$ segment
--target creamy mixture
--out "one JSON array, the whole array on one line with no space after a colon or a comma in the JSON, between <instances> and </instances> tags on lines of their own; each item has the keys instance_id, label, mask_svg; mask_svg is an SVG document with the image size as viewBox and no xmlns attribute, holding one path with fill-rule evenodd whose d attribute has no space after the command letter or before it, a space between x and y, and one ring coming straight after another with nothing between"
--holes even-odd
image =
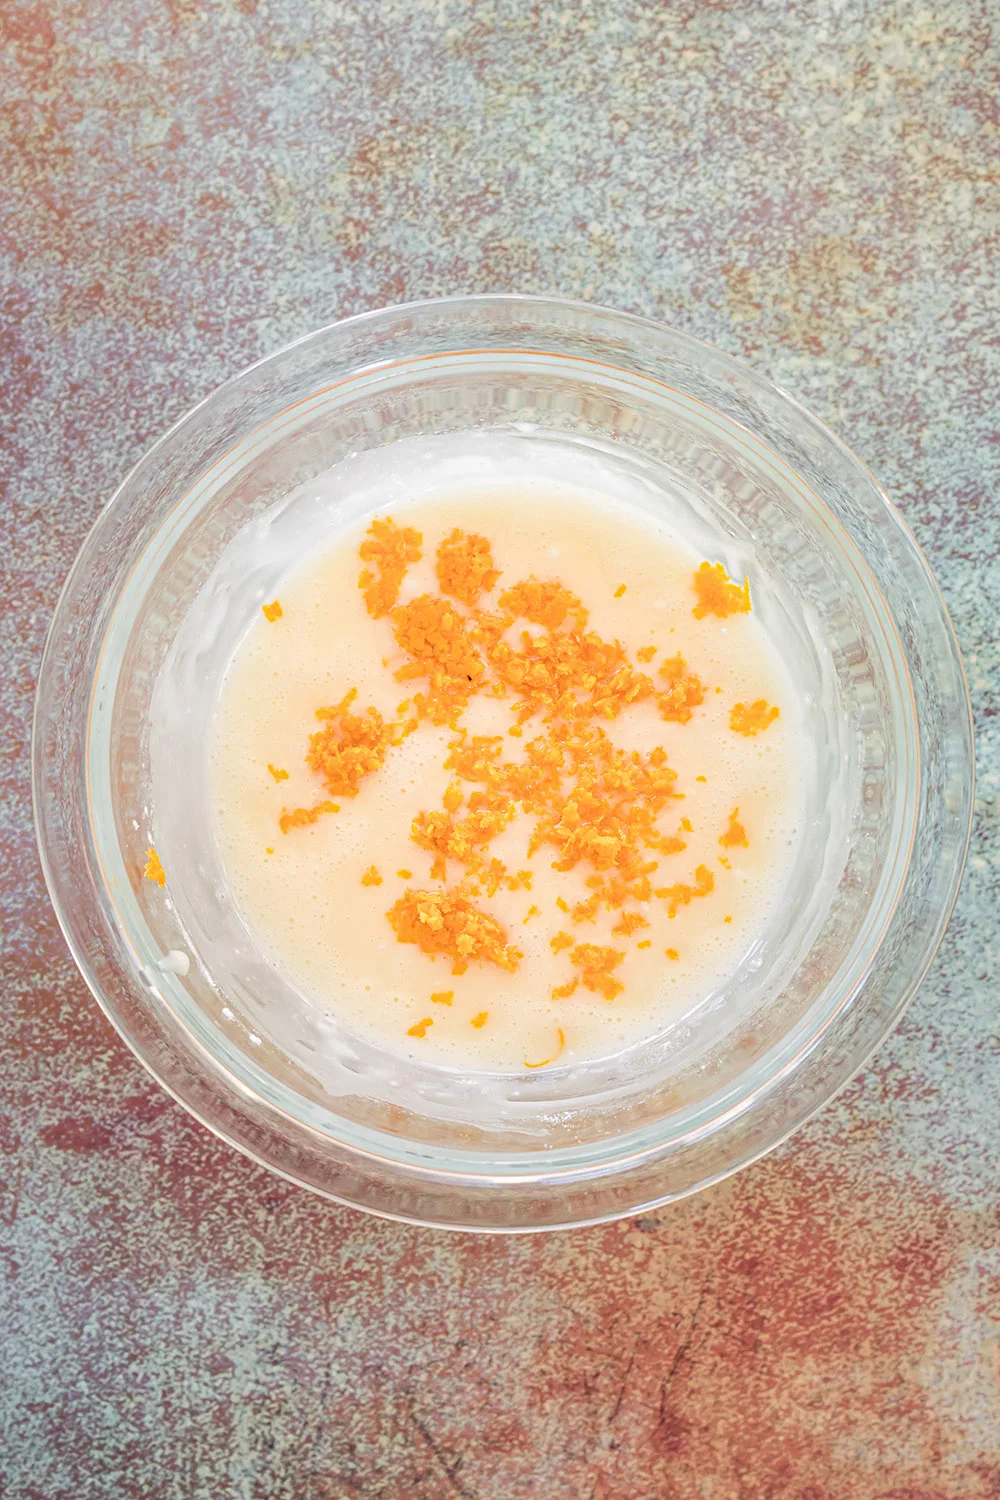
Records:
<instances>
[{"instance_id":1,"label":"creamy mixture","mask_svg":"<svg viewBox=\"0 0 1000 1500\"><path fill-rule=\"evenodd\" d=\"M225 678L209 740L217 840L236 907L260 946L288 978L351 1031L403 1055L466 1069L509 1070L604 1057L661 1032L711 992L742 961L783 889L799 817L797 720L781 660L753 611L751 591L635 509L547 481L455 489L404 504L354 526L291 570L240 645Z\"/></svg>"}]
</instances>

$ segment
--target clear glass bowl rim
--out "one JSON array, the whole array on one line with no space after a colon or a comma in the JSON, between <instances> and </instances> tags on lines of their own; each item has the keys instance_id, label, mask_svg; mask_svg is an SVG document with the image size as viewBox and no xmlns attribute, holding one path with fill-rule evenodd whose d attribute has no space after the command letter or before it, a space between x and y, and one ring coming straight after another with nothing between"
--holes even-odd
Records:
<instances>
[{"instance_id":1,"label":"clear glass bowl rim","mask_svg":"<svg viewBox=\"0 0 1000 1500\"><path fill-rule=\"evenodd\" d=\"M933 959L957 898L971 831L974 785L971 709L961 657L940 589L908 526L873 476L839 438L788 393L716 348L652 320L575 300L503 294L432 299L368 311L317 329L245 368L188 411L145 452L97 517L67 577L50 625L39 673L32 749L35 822L42 867L59 924L81 973L110 1022L158 1083L213 1133L269 1169L328 1198L386 1217L438 1227L495 1232L520 1232L600 1222L648 1210L710 1185L770 1151L843 1089L897 1023ZM965 770L947 867L940 875L936 916L894 1002L872 1017L848 1058L777 1115L770 1131L762 1121L745 1141L737 1128L723 1164L699 1175L696 1160L684 1163L684 1141L672 1143L670 1156L636 1163L627 1155L596 1167L589 1181L579 1184L579 1171L532 1174L529 1180L497 1176L484 1191L507 1201L488 1208L470 1191L468 1173L387 1162L304 1129L305 1138L290 1140L282 1121L259 1117L259 1103L228 1074L221 1075L195 1044L181 1057L167 1018L136 1005L135 983L102 953L96 961L88 946L104 921L94 870L78 889L57 856L68 822L60 799L72 797L71 778L56 781L56 799L46 767L54 745L52 706L62 674L73 661L76 594L114 513L141 496L143 473L204 410L291 356L345 332L424 314L493 309L515 310L527 319L591 318L640 343L644 339L667 345L748 391L779 399L797 421L848 462L889 525L887 533L912 570L914 562L936 614L926 629L936 629L949 665L957 711L951 729L953 756ZM745 1102L727 1128L764 1109L783 1079L771 1077Z\"/></svg>"}]
</instances>

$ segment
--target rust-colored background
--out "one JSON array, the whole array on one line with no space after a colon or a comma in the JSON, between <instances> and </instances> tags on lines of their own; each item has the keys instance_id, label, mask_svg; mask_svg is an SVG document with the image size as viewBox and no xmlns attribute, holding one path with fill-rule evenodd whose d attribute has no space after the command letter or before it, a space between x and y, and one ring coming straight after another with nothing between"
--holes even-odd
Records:
<instances>
[{"instance_id":1,"label":"rust-colored background","mask_svg":"<svg viewBox=\"0 0 1000 1500\"><path fill-rule=\"evenodd\" d=\"M0 1068L0 1494L13 1500L521 1500L982 1500L1000 1496L1000 1051L996 970L1000 457L997 429L998 47L986 3L572 0L565 4L443 0L4 0L0 117L4 610L0 613L2 940ZM524 1240L473 1240L393 1226L312 1200L225 1149L158 1092L105 1024L67 957L38 873L29 812L28 721L38 655L61 579L99 506L150 440L229 373L320 323L378 304L455 291L506 289L580 296L660 317L748 359L828 420L876 472L904 510L941 580L967 658L979 732L980 798L971 865L948 937L902 1028L839 1101L764 1164L678 1208L613 1227Z\"/></svg>"}]
</instances>

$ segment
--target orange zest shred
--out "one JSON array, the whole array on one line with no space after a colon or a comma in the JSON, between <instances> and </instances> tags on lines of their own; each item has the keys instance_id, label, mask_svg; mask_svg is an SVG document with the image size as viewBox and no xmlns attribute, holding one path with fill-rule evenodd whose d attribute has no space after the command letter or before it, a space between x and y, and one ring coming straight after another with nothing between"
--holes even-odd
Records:
<instances>
[{"instance_id":1,"label":"orange zest shred","mask_svg":"<svg viewBox=\"0 0 1000 1500\"><path fill-rule=\"evenodd\" d=\"M437 555L436 573L442 593L458 599L470 608L477 603L482 593L491 591L500 576L500 571L495 567L489 543L484 537L474 534L467 535L457 527L440 545Z\"/></svg>"},{"instance_id":2,"label":"orange zest shred","mask_svg":"<svg viewBox=\"0 0 1000 1500\"><path fill-rule=\"evenodd\" d=\"M423 1038L428 1028L433 1025L433 1019L428 1017L419 1021L408 1029L407 1034L417 1038Z\"/></svg>"},{"instance_id":3,"label":"orange zest shred","mask_svg":"<svg viewBox=\"0 0 1000 1500\"><path fill-rule=\"evenodd\" d=\"M703 783L707 783L707 778L703 775L699 775L695 777L696 782Z\"/></svg>"},{"instance_id":4,"label":"orange zest shred","mask_svg":"<svg viewBox=\"0 0 1000 1500\"><path fill-rule=\"evenodd\" d=\"M623 914L619 920L612 929L613 934L627 937L640 930L649 926L648 918L637 912L628 912Z\"/></svg>"},{"instance_id":5,"label":"orange zest shred","mask_svg":"<svg viewBox=\"0 0 1000 1500\"><path fill-rule=\"evenodd\" d=\"M383 882L383 878L376 866L372 864L366 870L361 878L361 885L372 887L381 885Z\"/></svg>"},{"instance_id":6,"label":"orange zest shred","mask_svg":"<svg viewBox=\"0 0 1000 1500\"><path fill-rule=\"evenodd\" d=\"M658 698L662 718L686 724L691 718L691 710L704 701L704 687L699 677L686 671L686 664L682 656L678 654L662 662L659 672L667 681L667 690Z\"/></svg>"},{"instance_id":7,"label":"orange zest shred","mask_svg":"<svg viewBox=\"0 0 1000 1500\"><path fill-rule=\"evenodd\" d=\"M376 619L386 616L397 602L399 591L409 565L420 560L422 553L422 535L413 528L399 528L391 518L373 520L359 553L362 562L373 565L363 569L358 579L369 615Z\"/></svg>"},{"instance_id":8,"label":"orange zest shred","mask_svg":"<svg viewBox=\"0 0 1000 1500\"><path fill-rule=\"evenodd\" d=\"M575 940L571 935L565 932L557 932L550 940L550 945L554 953L559 953L559 952L573 947Z\"/></svg>"},{"instance_id":9,"label":"orange zest shred","mask_svg":"<svg viewBox=\"0 0 1000 1500\"><path fill-rule=\"evenodd\" d=\"M165 872L160 859L155 849L151 845L147 850L147 862L143 872L144 878L151 880L162 888L165 884Z\"/></svg>"},{"instance_id":10,"label":"orange zest shred","mask_svg":"<svg viewBox=\"0 0 1000 1500\"><path fill-rule=\"evenodd\" d=\"M638 950L643 950L652 947L651 940L645 940L640 942L636 945Z\"/></svg>"},{"instance_id":11,"label":"orange zest shred","mask_svg":"<svg viewBox=\"0 0 1000 1500\"><path fill-rule=\"evenodd\" d=\"M283 613L282 606L278 600L275 600L270 603L262 605L262 611L265 617L268 621L273 623L282 617Z\"/></svg>"},{"instance_id":12,"label":"orange zest shred","mask_svg":"<svg viewBox=\"0 0 1000 1500\"><path fill-rule=\"evenodd\" d=\"M662 899L667 903L668 917L674 917L680 907L688 905L694 899L709 895L714 889L714 874L703 864L699 864L695 869L695 884L677 883L669 887L657 889L654 893L658 899Z\"/></svg>"},{"instance_id":13,"label":"orange zest shred","mask_svg":"<svg viewBox=\"0 0 1000 1500\"><path fill-rule=\"evenodd\" d=\"M759 699L748 705L740 701L730 710L730 729L748 736L753 736L766 729L781 715L778 706L769 705L765 699Z\"/></svg>"},{"instance_id":14,"label":"orange zest shred","mask_svg":"<svg viewBox=\"0 0 1000 1500\"><path fill-rule=\"evenodd\" d=\"M398 877L404 880L410 880L412 877L412 871L401 867L396 873Z\"/></svg>"},{"instance_id":15,"label":"orange zest shred","mask_svg":"<svg viewBox=\"0 0 1000 1500\"><path fill-rule=\"evenodd\" d=\"M624 988L621 981L613 977L613 971L624 960L625 952L616 949L592 944L579 944L570 955L572 964L581 969L580 981L587 990L601 993L606 1000L613 1000Z\"/></svg>"},{"instance_id":16,"label":"orange zest shred","mask_svg":"<svg viewBox=\"0 0 1000 1500\"><path fill-rule=\"evenodd\" d=\"M357 694L357 689L351 689L337 706L316 709L316 717L326 726L310 736L310 748L305 760L310 767L322 775L326 789L331 795L356 796L360 780L381 768L390 746L397 741L399 726L386 722L374 707L369 707L362 716L348 711Z\"/></svg>"},{"instance_id":17,"label":"orange zest shred","mask_svg":"<svg viewBox=\"0 0 1000 1500\"><path fill-rule=\"evenodd\" d=\"M719 618L725 618L737 613L747 613L751 611L749 580L745 577L742 586L729 579L723 564L703 561L693 576L698 602L692 610L697 619L712 614Z\"/></svg>"},{"instance_id":18,"label":"orange zest shred","mask_svg":"<svg viewBox=\"0 0 1000 1500\"><path fill-rule=\"evenodd\" d=\"M679 957L679 954L677 950L671 947L666 949L665 952L666 957L672 961L678 961Z\"/></svg>"},{"instance_id":19,"label":"orange zest shred","mask_svg":"<svg viewBox=\"0 0 1000 1500\"><path fill-rule=\"evenodd\" d=\"M334 796L356 796L361 781L381 768L390 748L400 742L414 725L387 722L373 706L360 716L349 711L358 691L352 688L336 706L316 709L316 718L324 724L323 728L310 735L306 764L322 777L327 792ZM283 814L279 821L283 832L315 821L321 813L339 811L339 806L331 801L324 801L309 809L300 808Z\"/></svg>"},{"instance_id":20,"label":"orange zest shred","mask_svg":"<svg viewBox=\"0 0 1000 1500\"><path fill-rule=\"evenodd\" d=\"M488 1012L484 1011L471 1018L470 1023L474 1028L480 1029L485 1023L488 1018Z\"/></svg>"},{"instance_id":21,"label":"orange zest shred","mask_svg":"<svg viewBox=\"0 0 1000 1500\"><path fill-rule=\"evenodd\" d=\"M290 812L286 810L279 816L279 825L282 833L286 834L293 828L308 826L316 822L323 814L339 812L339 805L329 800L325 800L309 808L301 807Z\"/></svg>"},{"instance_id":22,"label":"orange zest shred","mask_svg":"<svg viewBox=\"0 0 1000 1500\"><path fill-rule=\"evenodd\" d=\"M657 649L655 645L648 645L638 649L636 655L639 660L645 663L649 663L654 658Z\"/></svg>"},{"instance_id":23,"label":"orange zest shred","mask_svg":"<svg viewBox=\"0 0 1000 1500\"><path fill-rule=\"evenodd\" d=\"M388 912L388 917L400 943L414 943L429 956L445 955L453 961L452 973L459 976L466 971L470 962L490 963L509 972L515 972L523 955L517 948L507 943L505 930L495 918L475 906L460 890L432 891L407 890Z\"/></svg>"},{"instance_id":24,"label":"orange zest shred","mask_svg":"<svg viewBox=\"0 0 1000 1500\"><path fill-rule=\"evenodd\" d=\"M568 998L574 994L579 985L579 979L574 978L562 985L554 988L551 993L553 999L561 999Z\"/></svg>"},{"instance_id":25,"label":"orange zest shred","mask_svg":"<svg viewBox=\"0 0 1000 1500\"><path fill-rule=\"evenodd\" d=\"M558 1042L558 1047L556 1052L550 1057L537 1062L530 1062L525 1060L524 1066L529 1069L535 1069L548 1066L560 1056L565 1046L565 1037L562 1028L558 1027L556 1029Z\"/></svg>"},{"instance_id":26,"label":"orange zest shred","mask_svg":"<svg viewBox=\"0 0 1000 1500\"><path fill-rule=\"evenodd\" d=\"M268 762L268 769L276 783L289 779L289 773L285 769L276 767L272 764Z\"/></svg>"},{"instance_id":27,"label":"orange zest shred","mask_svg":"<svg viewBox=\"0 0 1000 1500\"><path fill-rule=\"evenodd\" d=\"M623 597L626 591L626 584L621 584L616 589L613 596L617 599Z\"/></svg>"},{"instance_id":28,"label":"orange zest shred","mask_svg":"<svg viewBox=\"0 0 1000 1500\"><path fill-rule=\"evenodd\" d=\"M448 989L447 991L435 992L430 995L430 1002L451 1006L454 998L454 991Z\"/></svg>"},{"instance_id":29,"label":"orange zest shred","mask_svg":"<svg viewBox=\"0 0 1000 1500\"><path fill-rule=\"evenodd\" d=\"M529 908L527 913L523 920L525 924L533 917L540 915L540 908L533 903Z\"/></svg>"},{"instance_id":30,"label":"orange zest shred","mask_svg":"<svg viewBox=\"0 0 1000 1500\"><path fill-rule=\"evenodd\" d=\"M728 826L720 837L718 842L725 847L743 846L748 848L748 841L743 824L738 820L739 808L737 807L730 813Z\"/></svg>"}]
</instances>

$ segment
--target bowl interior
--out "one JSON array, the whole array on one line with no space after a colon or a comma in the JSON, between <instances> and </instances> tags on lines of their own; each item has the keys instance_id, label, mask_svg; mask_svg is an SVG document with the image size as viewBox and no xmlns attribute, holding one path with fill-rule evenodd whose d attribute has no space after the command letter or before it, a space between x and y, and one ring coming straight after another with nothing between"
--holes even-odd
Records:
<instances>
[{"instance_id":1,"label":"bowl interior","mask_svg":"<svg viewBox=\"0 0 1000 1500\"><path fill-rule=\"evenodd\" d=\"M271 1101L326 1133L383 1131L394 1145L507 1155L571 1145L599 1153L608 1139L656 1123L686 1130L756 1086L822 1027L862 974L905 872L917 786L914 708L898 638L857 547L805 482L738 423L655 380L556 354L505 352L423 357L364 372L278 414L196 487L143 557L111 632L122 658L106 657L106 736L94 737L91 788L101 863L118 871L121 925L149 937L146 963L168 1003L205 1048ZM212 833L205 763L205 733L226 664L257 611L305 545L384 505L386 493L411 494L434 451L456 435L484 459L493 451L511 481L549 465L584 475L599 458L621 493L701 539L700 551L753 578L757 612L783 650L811 757L807 762L803 823L791 879L773 918L726 983L666 1035L602 1063L492 1079L399 1060L341 1030L271 965L233 907ZM172 875L168 893L129 880L154 841ZM310 481L333 463L342 475L338 503L319 502ZM184 978L156 969L163 953L177 950L195 960Z\"/></svg>"}]
</instances>

